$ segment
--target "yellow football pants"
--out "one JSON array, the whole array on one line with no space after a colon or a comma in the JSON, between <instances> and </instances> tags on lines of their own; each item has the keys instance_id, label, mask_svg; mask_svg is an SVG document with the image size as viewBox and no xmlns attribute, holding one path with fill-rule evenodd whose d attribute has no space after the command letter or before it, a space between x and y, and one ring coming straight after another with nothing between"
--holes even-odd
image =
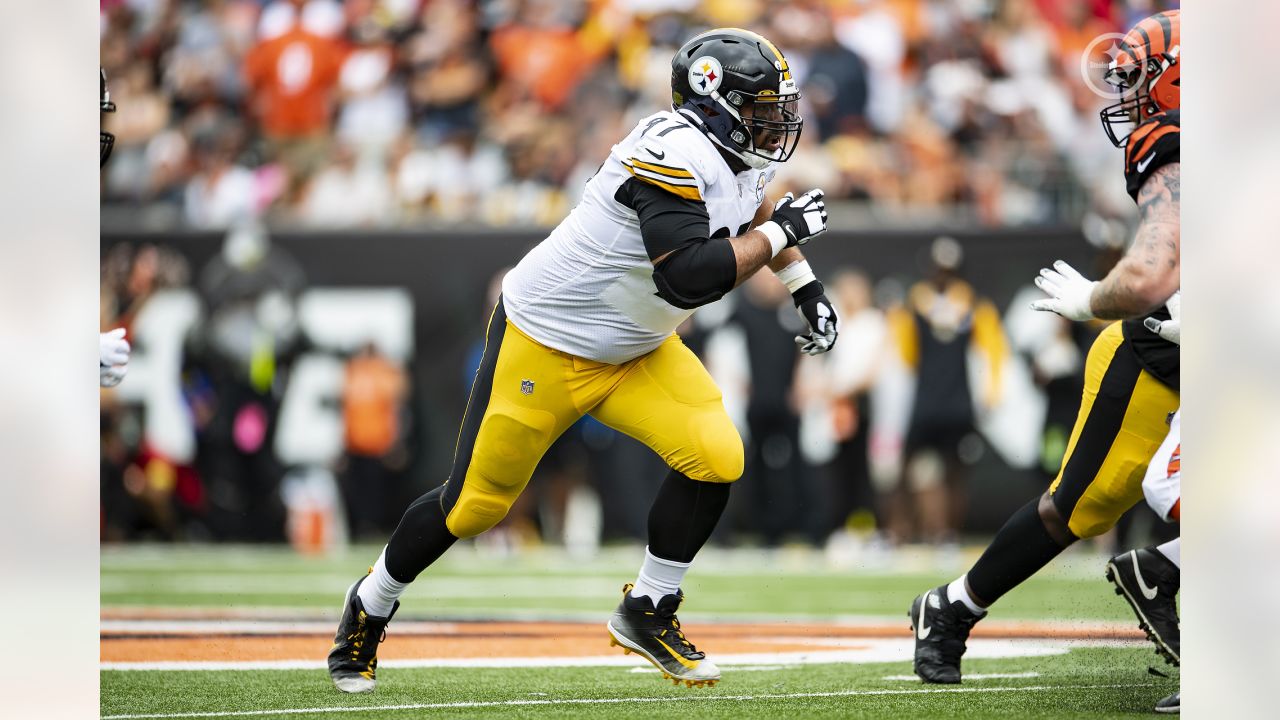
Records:
<instances>
[{"instance_id":1,"label":"yellow football pants","mask_svg":"<svg viewBox=\"0 0 1280 720\"><path fill-rule=\"evenodd\" d=\"M1179 393L1163 384L1142 368L1123 336L1121 324L1117 322L1105 329L1091 346L1085 366L1085 385L1080 408L1059 473L1049 489L1053 500L1074 535L1081 538L1097 536L1113 527L1124 512L1143 499L1142 481L1150 459L1167 434L1171 415L1179 408Z\"/></svg>"},{"instance_id":2,"label":"yellow football pants","mask_svg":"<svg viewBox=\"0 0 1280 720\"><path fill-rule=\"evenodd\" d=\"M585 414L646 444L661 456L671 468L697 481L733 482L743 473L744 456L742 441L724 408L719 390L697 357L674 334L651 353L618 365L590 361L546 347L521 332L506 317L500 300L491 318L484 351L458 439L453 468L441 499L449 531L460 539L477 535L499 523L525 487L542 455L559 436Z\"/></svg>"}]
</instances>

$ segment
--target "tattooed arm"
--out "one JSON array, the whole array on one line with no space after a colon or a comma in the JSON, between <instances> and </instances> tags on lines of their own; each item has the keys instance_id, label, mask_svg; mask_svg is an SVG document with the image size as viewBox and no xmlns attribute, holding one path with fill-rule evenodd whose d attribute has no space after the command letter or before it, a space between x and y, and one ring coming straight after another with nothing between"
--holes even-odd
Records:
<instances>
[{"instance_id":1,"label":"tattooed arm","mask_svg":"<svg viewBox=\"0 0 1280 720\"><path fill-rule=\"evenodd\" d=\"M1121 319L1145 315L1161 306L1180 287L1180 163L1171 163L1160 168L1143 184L1138 196L1140 223L1133 243L1126 254L1105 278L1094 286L1090 299L1090 308L1095 317L1106 319Z\"/></svg>"}]
</instances>

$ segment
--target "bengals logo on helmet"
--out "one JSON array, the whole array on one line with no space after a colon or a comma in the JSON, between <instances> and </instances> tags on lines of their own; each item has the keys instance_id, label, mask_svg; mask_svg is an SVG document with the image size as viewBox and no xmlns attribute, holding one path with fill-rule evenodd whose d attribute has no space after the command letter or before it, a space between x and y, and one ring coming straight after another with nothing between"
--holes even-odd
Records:
<instances>
[{"instance_id":1,"label":"bengals logo on helmet","mask_svg":"<svg viewBox=\"0 0 1280 720\"><path fill-rule=\"evenodd\" d=\"M1104 76L1104 80L1125 94L1125 99L1102 110L1100 114L1104 128L1114 145L1122 147L1137 124L1161 112L1180 108L1180 10L1170 10L1145 18L1126 33Z\"/></svg>"}]
</instances>

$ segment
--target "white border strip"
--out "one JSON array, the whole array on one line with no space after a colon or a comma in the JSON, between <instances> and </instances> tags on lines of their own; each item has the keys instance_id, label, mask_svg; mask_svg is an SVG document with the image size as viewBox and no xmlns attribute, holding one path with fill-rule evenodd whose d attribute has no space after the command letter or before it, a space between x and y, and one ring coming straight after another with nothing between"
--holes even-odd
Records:
<instances>
[{"instance_id":1,"label":"white border strip","mask_svg":"<svg viewBox=\"0 0 1280 720\"><path fill-rule=\"evenodd\" d=\"M328 707L182 713L103 715L100 720L153 720L175 718L211 718L358 712L541 706L602 705L632 703L725 701L748 702L752 701L842 697L1013 692L1064 691L1153 687L1155 683L1120 684L969 688L945 688L890 690L859 690L780 694L742 695L712 695L708 694L665 697L640 697L583 699L579 698L407 704L378 706Z\"/></svg>"}]
</instances>

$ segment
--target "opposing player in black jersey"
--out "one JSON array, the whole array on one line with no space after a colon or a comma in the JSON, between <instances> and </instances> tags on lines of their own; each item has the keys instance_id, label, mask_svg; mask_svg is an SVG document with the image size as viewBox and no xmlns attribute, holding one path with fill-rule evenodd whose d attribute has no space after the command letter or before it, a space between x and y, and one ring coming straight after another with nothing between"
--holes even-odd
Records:
<instances>
[{"instance_id":1,"label":"opposing player in black jersey","mask_svg":"<svg viewBox=\"0 0 1280 720\"><path fill-rule=\"evenodd\" d=\"M1097 318L1115 320L1095 341L1087 358L1082 402L1060 470L1049 489L1013 514L967 574L917 597L909 610L915 636L914 672L928 683L960 683L960 662L970 630L994 602L1043 567L1077 539L1096 536L1112 528L1121 515L1143 498L1142 482L1148 463L1168 432L1170 419L1179 406L1179 347L1144 325L1145 318L1170 319L1165 303L1179 288L1180 250L1179 208L1180 200L1179 140L1180 74L1179 12L1175 10L1143 19L1126 36L1106 78L1124 91L1123 100L1101 112L1104 128L1116 146L1124 147L1127 188L1139 206L1140 222L1132 246L1103 281L1089 281L1062 260L1041 272L1036 284L1050 296L1032 306L1079 321ZM1172 606L1171 586L1157 587L1155 597ZM1171 638L1176 660L1176 611L1173 626L1163 629Z\"/></svg>"}]
</instances>

